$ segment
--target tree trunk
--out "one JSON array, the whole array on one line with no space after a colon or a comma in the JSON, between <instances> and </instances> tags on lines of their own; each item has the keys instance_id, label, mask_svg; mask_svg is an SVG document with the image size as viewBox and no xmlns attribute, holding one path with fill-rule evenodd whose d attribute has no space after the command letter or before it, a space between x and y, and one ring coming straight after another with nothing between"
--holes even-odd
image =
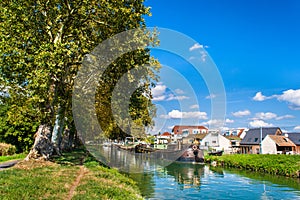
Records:
<instances>
[{"instance_id":1,"label":"tree trunk","mask_svg":"<svg viewBox=\"0 0 300 200\"><path fill-rule=\"evenodd\" d=\"M25 159L25 160L36 159L41 159L48 160L51 155L52 155L53 151L53 146L51 140L51 129L49 126L45 125L40 125L35 135L35 141L33 147Z\"/></svg>"},{"instance_id":2,"label":"tree trunk","mask_svg":"<svg viewBox=\"0 0 300 200\"><path fill-rule=\"evenodd\" d=\"M60 155L61 155L61 150L60 146L62 138L62 134L64 129L64 114L63 109L59 106L58 110L58 114L56 116L54 127L52 132L52 136L51 141L53 145L53 149L55 154Z\"/></svg>"}]
</instances>

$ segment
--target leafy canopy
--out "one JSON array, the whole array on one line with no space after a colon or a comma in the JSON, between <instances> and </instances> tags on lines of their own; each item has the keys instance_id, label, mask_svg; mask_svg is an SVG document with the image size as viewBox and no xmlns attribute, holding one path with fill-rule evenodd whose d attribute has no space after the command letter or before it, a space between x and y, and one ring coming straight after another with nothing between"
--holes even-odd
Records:
<instances>
[{"instance_id":1,"label":"leafy canopy","mask_svg":"<svg viewBox=\"0 0 300 200\"><path fill-rule=\"evenodd\" d=\"M9 95L0 95L2 105L1 110L1 140L9 139L12 144L19 144L19 150L28 149L33 142L33 135L39 124L48 124L52 126L59 111L65 120L63 126L71 129L74 125L72 117L71 103L74 80L77 72L81 65L83 57L104 40L118 33L135 28L145 27L144 15L150 15L149 9L143 5L143 0L50 0L1 0L0 6L0 91L7 90ZM150 99L150 82L156 80L155 72L160 69L158 63L150 58L149 50L141 50L136 52L132 52L115 61L107 71L107 75L102 78L100 82L110 78L112 86L120 76L137 65L153 63L148 70L148 77L144 79L142 88L134 93L130 110L132 118L146 125L153 124L147 107L152 106ZM96 104L100 114L104 112L109 120L99 123L104 127L109 137L116 138L121 131L117 129L116 123L110 113L111 108ZM100 84L97 96L97 102L106 101L110 99L112 87L104 86Z\"/></svg>"}]
</instances>

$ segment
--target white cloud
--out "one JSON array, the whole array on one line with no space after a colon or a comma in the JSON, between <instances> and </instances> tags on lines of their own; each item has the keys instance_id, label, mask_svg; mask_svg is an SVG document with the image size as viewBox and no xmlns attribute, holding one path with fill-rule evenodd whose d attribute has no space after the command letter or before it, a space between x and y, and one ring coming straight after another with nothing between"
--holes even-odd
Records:
<instances>
[{"instance_id":1,"label":"white cloud","mask_svg":"<svg viewBox=\"0 0 300 200\"><path fill-rule=\"evenodd\" d=\"M274 126L274 125L270 123L266 123L265 121L261 120L254 120L248 124L252 127L270 127Z\"/></svg>"},{"instance_id":2,"label":"white cloud","mask_svg":"<svg viewBox=\"0 0 300 200\"><path fill-rule=\"evenodd\" d=\"M193 104L195 105L191 105L190 108L191 109L199 109L199 105L197 104Z\"/></svg>"},{"instance_id":3,"label":"white cloud","mask_svg":"<svg viewBox=\"0 0 300 200\"><path fill-rule=\"evenodd\" d=\"M196 43L191 47L189 49L190 52L195 50L200 49L200 53L201 57L200 57L203 62L207 61L206 60L207 55L208 56L205 50L204 49L204 48L208 48L210 46L205 45L205 46L198 43ZM198 58L198 55L197 57L193 56L192 56L188 59L190 60L194 60Z\"/></svg>"},{"instance_id":4,"label":"white cloud","mask_svg":"<svg viewBox=\"0 0 300 200\"><path fill-rule=\"evenodd\" d=\"M261 113L256 113L256 118L263 120L267 120L276 118L278 116L274 113L270 112L265 112L267 113L259 112Z\"/></svg>"},{"instance_id":5,"label":"white cloud","mask_svg":"<svg viewBox=\"0 0 300 200\"><path fill-rule=\"evenodd\" d=\"M228 123L234 123L234 120L228 119L226 119L225 122Z\"/></svg>"},{"instance_id":6,"label":"white cloud","mask_svg":"<svg viewBox=\"0 0 300 200\"><path fill-rule=\"evenodd\" d=\"M270 98L271 97L267 97L262 94L262 92L257 92L255 96L253 98L254 101L263 101Z\"/></svg>"},{"instance_id":7,"label":"white cloud","mask_svg":"<svg viewBox=\"0 0 300 200\"><path fill-rule=\"evenodd\" d=\"M256 118L255 116L254 120L259 120L257 119L264 120L268 120L273 119L280 120L287 119L296 118L292 115L289 115L277 116L277 114L270 112L265 112L267 113L259 112L261 113L256 113Z\"/></svg>"},{"instance_id":8,"label":"white cloud","mask_svg":"<svg viewBox=\"0 0 300 200\"><path fill-rule=\"evenodd\" d=\"M207 53L204 51L202 51L200 53L201 55L201 59L204 63L206 61Z\"/></svg>"},{"instance_id":9,"label":"white cloud","mask_svg":"<svg viewBox=\"0 0 300 200\"><path fill-rule=\"evenodd\" d=\"M189 99L189 97L185 96L177 96L172 94L168 94L170 95L166 98L167 101L176 100L180 100Z\"/></svg>"},{"instance_id":10,"label":"white cloud","mask_svg":"<svg viewBox=\"0 0 300 200\"><path fill-rule=\"evenodd\" d=\"M167 92L167 86L162 84L163 83L158 83L155 87L151 89L151 90L153 97L152 101L165 101L180 100L189 99L189 97L187 96L178 96L171 93ZM184 91L180 89L177 89L176 88L175 93L179 94L183 94L184 92Z\"/></svg>"},{"instance_id":11,"label":"white cloud","mask_svg":"<svg viewBox=\"0 0 300 200\"><path fill-rule=\"evenodd\" d=\"M178 110L174 110L170 111L167 115L163 115L159 116L162 118L171 119L182 119L195 118L204 120L207 119L207 113L203 112L198 112L200 111L194 112L182 112Z\"/></svg>"},{"instance_id":12,"label":"white cloud","mask_svg":"<svg viewBox=\"0 0 300 200\"><path fill-rule=\"evenodd\" d=\"M295 118L295 116L291 115L283 115L285 116L280 116L275 119L277 120L290 119Z\"/></svg>"},{"instance_id":13,"label":"white cloud","mask_svg":"<svg viewBox=\"0 0 300 200\"><path fill-rule=\"evenodd\" d=\"M291 90L284 91L282 95L272 95L275 97L279 100L281 101L285 101L289 103L290 103L290 108L293 109L299 110L300 108L300 89L296 90L290 89Z\"/></svg>"},{"instance_id":14,"label":"white cloud","mask_svg":"<svg viewBox=\"0 0 300 200\"><path fill-rule=\"evenodd\" d=\"M232 115L236 117L242 117L250 115L252 113L248 110L243 110L245 111L241 111L233 112Z\"/></svg>"},{"instance_id":15,"label":"white cloud","mask_svg":"<svg viewBox=\"0 0 300 200\"><path fill-rule=\"evenodd\" d=\"M223 127L224 125L224 121L222 120L212 119L214 120L210 120L208 121L203 123L203 125L208 126Z\"/></svg>"},{"instance_id":16,"label":"white cloud","mask_svg":"<svg viewBox=\"0 0 300 200\"><path fill-rule=\"evenodd\" d=\"M184 91L180 89L175 89L175 93L178 94L184 94Z\"/></svg>"},{"instance_id":17,"label":"white cloud","mask_svg":"<svg viewBox=\"0 0 300 200\"><path fill-rule=\"evenodd\" d=\"M193 51L197 49L203 49L204 46L198 43L195 43L191 48L190 46L189 51Z\"/></svg>"},{"instance_id":18,"label":"white cloud","mask_svg":"<svg viewBox=\"0 0 300 200\"><path fill-rule=\"evenodd\" d=\"M296 126L295 128L294 126L294 130L300 130L300 126Z\"/></svg>"},{"instance_id":19,"label":"white cloud","mask_svg":"<svg viewBox=\"0 0 300 200\"><path fill-rule=\"evenodd\" d=\"M213 99L217 97L217 95L213 94L211 94L205 97L207 99Z\"/></svg>"},{"instance_id":20,"label":"white cloud","mask_svg":"<svg viewBox=\"0 0 300 200\"><path fill-rule=\"evenodd\" d=\"M165 99L167 97L164 94L166 90L167 87L161 83L158 83L155 87L151 89L151 90L153 97L153 101L161 101Z\"/></svg>"},{"instance_id":21,"label":"white cloud","mask_svg":"<svg viewBox=\"0 0 300 200\"><path fill-rule=\"evenodd\" d=\"M161 96L153 97L153 99L151 100L156 101L162 101L166 99L166 96L164 95Z\"/></svg>"},{"instance_id":22,"label":"white cloud","mask_svg":"<svg viewBox=\"0 0 300 200\"><path fill-rule=\"evenodd\" d=\"M284 101L288 103L289 103L290 110L291 109L296 110L300 110L300 89L295 90L293 89L288 89L290 90L282 91L284 92L280 95L265 96L260 92L257 92L255 96L254 95L253 100L258 101L263 101L268 99L272 99L275 98L280 101Z\"/></svg>"},{"instance_id":23,"label":"white cloud","mask_svg":"<svg viewBox=\"0 0 300 200\"><path fill-rule=\"evenodd\" d=\"M200 58L198 57L193 56L189 57L189 59L190 61L195 60L200 60L204 62L206 61L206 57L209 55L204 51L200 51Z\"/></svg>"}]
</instances>

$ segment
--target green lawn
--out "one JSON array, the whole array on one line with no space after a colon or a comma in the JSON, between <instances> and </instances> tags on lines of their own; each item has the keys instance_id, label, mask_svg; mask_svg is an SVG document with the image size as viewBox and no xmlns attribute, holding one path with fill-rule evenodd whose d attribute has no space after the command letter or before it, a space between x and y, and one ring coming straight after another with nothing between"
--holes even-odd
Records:
<instances>
[{"instance_id":1,"label":"green lawn","mask_svg":"<svg viewBox=\"0 0 300 200\"><path fill-rule=\"evenodd\" d=\"M0 156L0 163L2 162L11 161L9 160L24 159L26 156L26 154L22 153L24 154L17 154L9 156Z\"/></svg>"},{"instance_id":2,"label":"green lawn","mask_svg":"<svg viewBox=\"0 0 300 200\"><path fill-rule=\"evenodd\" d=\"M74 151L76 152L65 154L63 157L57 158L52 162L22 162L10 169L0 171L0 199L52 199L69 199L71 194L72 199L118 199L123 200L142 199L139 190L134 181L122 175L116 169L109 169L100 165L85 153L82 151Z\"/></svg>"}]
</instances>

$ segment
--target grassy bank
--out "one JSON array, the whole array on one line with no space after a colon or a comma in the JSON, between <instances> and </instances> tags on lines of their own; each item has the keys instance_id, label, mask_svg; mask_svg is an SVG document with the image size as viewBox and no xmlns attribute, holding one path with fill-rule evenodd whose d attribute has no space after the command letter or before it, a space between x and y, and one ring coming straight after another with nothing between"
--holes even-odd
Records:
<instances>
[{"instance_id":1,"label":"grassy bank","mask_svg":"<svg viewBox=\"0 0 300 200\"><path fill-rule=\"evenodd\" d=\"M24 154L17 154L9 156L0 156L0 163L3 162L10 161L11 160L24 159L26 156L26 154L22 153Z\"/></svg>"},{"instance_id":2,"label":"grassy bank","mask_svg":"<svg viewBox=\"0 0 300 200\"><path fill-rule=\"evenodd\" d=\"M211 156L205 156L205 161L210 164L212 161L216 161L218 165L228 167L238 168L243 169L275 175L279 175L291 177L295 177L300 178L300 155L268 155L250 154L244 155L246 154L237 154L235 155Z\"/></svg>"},{"instance_id":3,"label":"grassy bank","mask_svg":"<svg viewBox=\"0 0 300 200\"><path fill-rule=\"evenodd\" d=\"M14 167L9 169L0 171L0 199L123 199L142 199L142 198L136 185L132 180L122 175L116 169L109 169L100 165L81 151L66 154L62 157L56 159L52 162L39 161L21 162Z\"/></svg>"}]
</instances>

